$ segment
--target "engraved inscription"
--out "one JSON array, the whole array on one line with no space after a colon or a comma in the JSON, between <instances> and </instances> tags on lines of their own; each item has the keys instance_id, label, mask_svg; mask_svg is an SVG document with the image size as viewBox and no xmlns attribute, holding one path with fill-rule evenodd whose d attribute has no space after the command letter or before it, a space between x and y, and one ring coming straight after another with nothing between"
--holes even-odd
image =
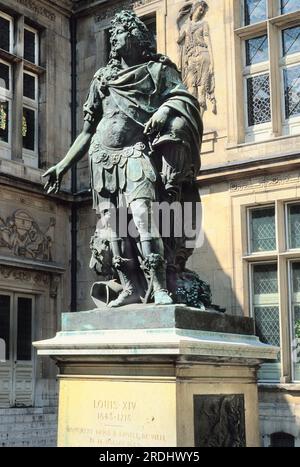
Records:
<instances>
[{"instance_id":1,"label":"engraved inscription","mask_svg":"<svg viewBox=\"0 0 300 467\"><path fill-rule=\"evenodd\" d=\"M123 401L101 400L94 400L94 408L98 410L97 417L99 421L106 422L116 422L120 423L127 422L132 422L132 414L136 408L136 402L130 401Z\"/></svg>"},{"instance_id":2,"label":"engraved inscription","mask_svg":"<svg viewBox=\"0 0 300 467\"><path fill-rule=\"evenodd\" d=\"M120 3L119 3L115 6L105 10L99 14L94 17L95 22L97 23L102 21L106 19L112 18L117 12L119 12L124 9L130 9L132 8L133 0L124 0Z\"/></svg>"},{"instance_id":3,"label":"engraved inscription","mask_svg":"<svg viewBox=\"0 0 300 467\"><path fill-rule=\"evenodd\" d=\"M154 383L129 382L87 381L61 380L60 388L58 445L66 447L78 446L115 447L176 446L176 423L172 417L175 412L174 397L175 393L172 385L167 384L151 386Z\"/></svg>"},{"instance_id":4,"label":"engraved inscription","mask_svg":"<svg viewBox=\"0 0 300 467\"><path fill-rule=\"evenodd\" d=\"M262 176L244 180L235 181L230 184L230 192L239 192L252 190L256 190L270 188L287 184L298 184L299 182L300 174L298 173L291 172L289 173L272 175L268 176Z\"/></svg>"},{"instance_id":5,"label":"engraved inscription","mask_svg":"<svg viewBox=\"0 0 300 467\"><path fill-rule=\"evenodd\" d=\"M83 440L83 444L91 446L122 446L126 445L135 446L143 446L143 442L160 442L165 443L167 438L167 434L156 431L148 433L132 428L139 423L139 416L136 412L142 408L137 406L137 401L121 400L98 400L94 399L92 403L92 408L93 418L90 419L91 427L75 426L66 425L66 431L69 435L78 436ZM146 425L154 421L156 417L151 417L152 419L146 420Z\"/></svg>"},{"instance_id":6,"label":"engraved inscription","mask_svg":"<svg viewBox=\"0 0 300 467\"><path fill-rule=\"evenodd\" d=\"M245 424L245 407L243 394L235 395L194 395L194 421L195 447L246 447Z\"/></svg>"},{"instance_id":7,"label":"engraved inscription","mask_svg":"<svg viewBox=\"0 0 300 467\"><path fill-rule=\"evenodd\" d=\"M56 17L56 15L43 6L39 5L35 2L32 0L16 0L17 2L18 3L30 9L36 13L43 16L52 21L55 21Z\"/></svg>"}]
</instances>

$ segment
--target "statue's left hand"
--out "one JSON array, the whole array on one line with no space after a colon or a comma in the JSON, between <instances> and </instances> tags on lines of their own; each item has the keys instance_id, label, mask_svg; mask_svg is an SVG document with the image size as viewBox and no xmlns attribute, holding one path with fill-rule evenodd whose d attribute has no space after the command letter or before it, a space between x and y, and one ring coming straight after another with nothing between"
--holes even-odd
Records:
<instances>
[{"instance_id":1,"label":"statue's left hand","mask_svg":"<svg viewBox=\"0 0 300 467\"><path fill-rule=\"evenodd\" d=\"M145 127L144 134L149 135L153 134L154 133L158 133L165 125L169 117L171 109L167 107L162 107L156 111L150 119L146 124Z\"/></svg>"}]
</instances>

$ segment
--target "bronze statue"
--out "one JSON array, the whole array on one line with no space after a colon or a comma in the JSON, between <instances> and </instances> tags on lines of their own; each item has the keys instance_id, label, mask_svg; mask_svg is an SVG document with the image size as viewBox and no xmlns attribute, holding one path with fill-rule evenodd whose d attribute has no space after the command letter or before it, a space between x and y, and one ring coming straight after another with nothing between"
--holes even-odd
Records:
<instances>
[{"instance_id":1,"label":"bronze statue","mask_svg":"<svg viewBox=\"0 0 300 467\"><path fill-rule=\"evenodd\" d=\"M192 251L184 248L182 239L162 238L160 228L151 221L152 206L153 202L182 203L187 200L200 201L195 182L200 166L200 145L203 131L198 101L186 90L176 66L166 57L156 53L154 38L145 25L132 11L123 11L115 15L110 32L111 51L108 65L98 70L93 78L84 108L84 125L82 131L64 158L44 174L49 179L45 186L49 193L58 192L63 176L72 165L78 161L89 151L93 205L101 219L91 243L92 252L91 267L99 274L112 280L95 284L109 286L108 305L114 307L153 300L158 306L174 303L171 294L175 286L171 278L185 270L185 264ZM138 239L121 233L115 218L121 217L122 209L128 210L138 233Z\"/></svg>"},{"instance_id":2,"label":"bronze statue","mask_svg":"<svg viewBox=\"0 0 300 467\"><path fill-rule=\"evenodd\" d=\"M182 72L183 81L192 95L198 99L200 106L202 117L207 108L207 98L212 102L212 113L217 114L217 107L215 95L214 62L209 27L208 23L204 19L209 7L205 1L197 1L187 3L180 9L177 21L179 32L178 42L180 49L180 68Z\"/></svg>"}]
</instances>

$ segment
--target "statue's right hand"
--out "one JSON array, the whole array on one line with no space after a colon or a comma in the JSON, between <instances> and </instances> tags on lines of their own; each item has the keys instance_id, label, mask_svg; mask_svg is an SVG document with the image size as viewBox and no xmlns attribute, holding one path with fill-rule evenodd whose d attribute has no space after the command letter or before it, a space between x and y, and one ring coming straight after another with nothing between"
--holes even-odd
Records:
<instances>
[{"instance_id":1,"label":"statue's right hand","mask_svg":"<svg viewBox=\"0 0 300 467\"><path fill-rule=\"evenodd\" d=\"M43 175L43 177L49 177L44 187L44 188L47 192L47 194L53 193L57 194L60 189L62 179L65 172L65 171L59 163L58 164L52 167L46 171Z\"/></svg>"}]
</instances>

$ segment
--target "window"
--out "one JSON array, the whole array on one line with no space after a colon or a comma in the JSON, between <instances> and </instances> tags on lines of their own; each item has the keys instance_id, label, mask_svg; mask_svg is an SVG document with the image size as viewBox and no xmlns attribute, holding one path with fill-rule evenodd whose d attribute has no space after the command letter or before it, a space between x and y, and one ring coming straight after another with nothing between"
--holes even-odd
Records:
<instances>
[{"instance_id":1,"label":"window","mask_svg":"<svg viewBox=\"0 0 300 467\"><path fill-rule=\"evenodd\" d=\"M295 440L294 436L291 435L283 432L278 432L280 433L275 433L271 434L271 442L270 447L295 447Z\"/></svg>"},{"instance_id":2,"label":"window","mask_svg":"<svg viewBox=\"0 0 300 467\"><path fill-rule=\"evenodd\" d=\"M239 135L239 140L247 142L265 140L275 136L300 134L300 1L284 0L243 0L241 27L236 28L237 39L241 44L244 87L244 122L240 122L240 127L244 127L244 135Z\"/></svg>"},{"instance_id":3,"label":"window","mask_svg":"<svg viewBox=\"0 0 300 467\"><path fill-rule=\"evenodd\" d=\"M23 79L23 119L22 126L23 146L24 150L35 152L36 148L37 140L37 126L38 104L38 80L37 76L29 72L24 72Z\"/></svg>"},{"instance_id":4,"label":"window","mask_svg":"<svg viewBox=\"0 0 300 467\"><path fill-rule=\"evenodd\" d=\"M244 248L247 253L244 259L248 264L250 314L254 318L256 333L262 342L282 348L277 362L262 365L259 378L265 381L279 381L281 377L289 381L300 381L300 202L288 202L278 201L273 205L254 207L248 207L247 212L248 225L247 232L248 241Z\"/></svg>"},{"instance_id":5,"label":"window","mask_svg":"<svg viewBox=\"0 0 300 467\"><path fill-rule=\"evenodd\" d=\"M291 299L290 307L291 335L291 346L292 362L293 380L300 381L300 262L290 262L290 277Z\"/></svg>"},{"instance_id":6,"label":"window","mask_svg":"<svg viewBox=\"0 0 300 467\"><path fill-rule=\"evenodd\" d=\"M8 52L12 52L13 44L13 35L12 18L4 13L0 12L0 49L2 49Z\"/></svg>"},{"instance_id":7,"label":"window","mask_svg":"<svg viewBox=\"0 0 300 467\"><path fill-rule=\"evenodd\" d=\"M12 78L11 65L8 63L0 59L0 143L3 149L3 152L2 156L6 158L10 158L11 127L11 116L12 94Z\"/></svg>"},{"instance_id":8,"label":"window","mask_svg":"<svg viewBox=\"0 0 300 467\"><path fill-rule=\"evenodd\" d=\"M275 209L272 205L271 207L267 206L262 208L256 209L252 209L249 211L250 215L250 220L249 225L250 233L249 237L250 241L250 246L249 250L253 253L258 252L271 251L276 250L276 243L275 220Z\"/></svg>"},{"instance_id":9,"label":"window","mask_svg":"<svg viewBox=\"0 0 300 467\"><path fill-rule=\"evenodd\" d=\"M294 12L300 9L300 0L281 0L281 14L284 14Z\"/></svg>"},{"instance_id":10,"label":"window","mask_svg":"<svg viewBox=\"0 0 300 467\"><path fill-rule=\"evenodd\" d=\"M281 61L282 79L284 90L283 117L283 128L285 133L300 131L300 26L294 26L282 30L282 42Z\"/></svg>"},{"instance_id":11,"label":"window","mask_svg":"<svg viewBox=\"0 0 300 467\"><path fill-rule=\"evenodd\" d=\"M142 20L147 26L149 30L153 35L155 39L156 42L157 40L157 27L156 18L156 14L148 16L142 18Z\"/></svg>"},{"instance_id":12,"label":"window","mask_svg":"<svg viewBox=\"0 0 300 467\"><path fill-rule=\"evenodd\" d=\"M24 29L24 59L34 64L38 65L38 56L39 52L38 47L38 35L37 31L33 29L26 25Z\"/></svg>"},{"instance_id":13,"label":"window","mask_svg":"<svg viewBox=\"0 0 300 467\"><path fill-rule=\"evenodd\" d=\"M6 344L6 362L0 364L0 407L19 406L31 406L33 403L33 372L34 364L32 343L33 339L34 307L34 297L16 293L9 293L5 292L0 294L0 338L4 340Z\"/></svg>"},{"instance_id":14,"label":"window","mask_svg":"<svg viewBox=\"0 0 300 467\"><path fill-rule=\"evenodd\" d=\"M247 39L244 43L245 49L245 65L244 69L246 101L246 109L247 113L246 117L248 138L252 139L253 132L260 132L270 128L271 116L270 86L269 67L268 68L269 52L268 37L266 33L262 35Z\"/></svg>"},{"instance_id":15,"label":"window","mask_svg":"<svg viewBox=\"0 0 300 467\"><path fill-rule=\"evenodd\" d=\"M252 315L254 319L256 334L263 343L280 347L280 326L279 305L277 267L277 263L266 263L264 264L252 264ZM278 380L280 377L279 365L270 363L262 366L259 377L260 379L269 380Z\"/></svg>"},{"instance_id":16,"label":"window","mask_svg":"<svg viewBox=\"0 0 300 467\"><path fill-rule=\"evenodd\" d=\"M6 345L6 360L10 359L9 358L10 348L10 296L2 295L0 295L0 336L4 341Z\"/></svg>"},{"instance_id":17,"label":"window","mask_svg":"<svg viewBox=\"0 0 300 467\"><path fill-rule=\"evenodd\" d=\"M253 296L254 314L256 330L257 334L264 343L276 346L280 346L279 310L278 303L278 291L277 268L277 264L261 264L257 265L253 265Z\"/></svg>"},{"instance_id":18,"label":"window","mask_svg":"<svg viewBox=\"0 0 300 467\"><path fill-rule=\"evenodd\" d=\"M246 0L244 3L244 25L248 25L262 21L266 19L266 0Z\"/></svg>"},{"instance_id":19,"label":"window","mask_svg":"<svg viewBox=\"0 0 300 467\"><path fill-rule=\"evenodd\" d=\"M288 218L288 234L287 239L288 245L288 249L295 249L300 248L300 205L298 204L290 204L287 206Z\"/></svg>"},{"instance_id":20,"label":"window","mask_svg":"<svg viewBox=\"0 0 300 467\"><path fill-rule=\"evenodd\" d=\"M38 119L39 97L39 75L43 71L39 66L39 38L38 31L26 24L24 25L22 43L13 44L13 37L14 31L18 26L12 18L0 12L0 157L22 161L27 165L38 168ZM20 33L15 35L22 38Z\"/></svg>"}]
</instances>

